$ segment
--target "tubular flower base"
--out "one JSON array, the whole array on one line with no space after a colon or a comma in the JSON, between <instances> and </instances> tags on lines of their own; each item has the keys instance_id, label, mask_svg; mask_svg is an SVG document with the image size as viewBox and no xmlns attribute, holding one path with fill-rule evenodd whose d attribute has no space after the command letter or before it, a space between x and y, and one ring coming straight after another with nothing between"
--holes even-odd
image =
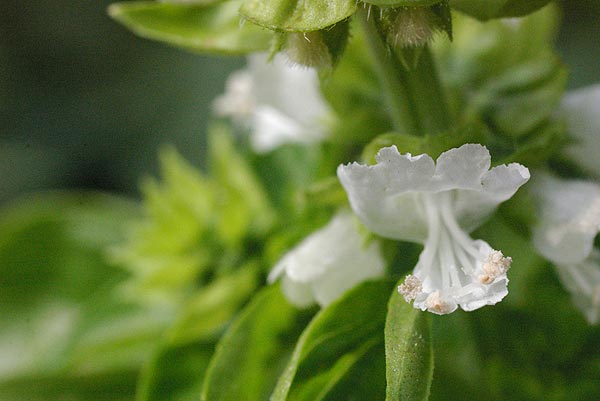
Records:
<instances>
[{"instance_id":1,"label":"tubular flower base","mask_svg":"<svg viewBox=\"0 0 600 401\"><path fill-rule=\"evenodd\" d=\"M346 291L364 281L382 276L384 272L384 262L381 255L378 242L374 241L364 245L364 238L357 230L356 223L351 213L345 212L340 212L324 227L305 238L300 244L283 256L271 272L268 278L268 282L273 282L282 276L282 290L290 302L299 307L308 307L316 302L321 306L325 306L337 299Z\"/></svg>"},{"instance_id":2,"label":"tubular flower base","mask_svg":"<svg viewBox=\"0 0 600 401\"><path fill-rule=\"evenodd\" d=\"M451 313L460 306L463 310L470 311L499 302L507 295L507 273L512 259L493 249L485 241L472 239L467 233L475 229L494 211L498 204L510 198L530 177L528 169L519 164L501 165L490 170L490 154L483 145L469 144L442 153L436 162L428 155L400 154L395 146L381 149L376 157L377 165L369 166L354 163L338 166L338 176L347 193L353 210L370 230L385 237L425 244L413 273L397 288L407 301L413 301L416 308L439 314Z\"/></svg>"},{"instance_id":3,"label":"tubular flower base","mask_svg":"<svg viewBox=\"0 0 600 401\"><path fill-rule=\"evenodd\" d=\"M534 181L533 189L541 204L541 213L539 223L534 230L534 245L543 256L554 263L562 283L571 293L574 303L585 315L589 323L594 324L600 322L600 251L594 247L594 240L600 229L600 184L578 180L561 180L545 175Z\"/></svg>"}]
</instances>

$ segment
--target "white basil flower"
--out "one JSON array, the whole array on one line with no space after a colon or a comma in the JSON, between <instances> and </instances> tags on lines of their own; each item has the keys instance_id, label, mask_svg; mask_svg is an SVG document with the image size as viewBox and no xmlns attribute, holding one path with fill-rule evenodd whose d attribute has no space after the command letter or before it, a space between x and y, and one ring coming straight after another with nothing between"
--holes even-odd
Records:
<instances>
[{"instance_id":1,"label":"white basil flower","mask_svg":"<svg viewBox=\"0 0 600 401\"><path fill-rule=\"evenodd\" d=\"M512 260L480 240L474 240L467 234L484 222L500 203L510 198L530 177L528 169L516 163L496 167L490 170L490 155L486 147L476 144L468 144L441 154L436 162L428 155L400 154L395 146L380 149L376 157L377 164L370 166L354 163L338 166L338 176L347 193L352 208L368 229L384 237L425 244L413 273L399 287L400 293L417 308L439 314L452 313L458 306L467 311L497 303L507 295L507 271Z\"/></svg>"},{"instance_id":2,"label":"white basil flower","mask_svg":"<svg viewBox=\"0 0 600 401\"><path fill-rule=\"evenodd\" d=\"M330 110L320 93L318 76L315 70L292 65L282 56L276 56L270 63L266 54L255 54L248 57L247 68L233 73L226 82L226 92L214 101L214 110L217 115L231 118L237 124L250 131L251 144L256 152L262 153L270 151L286 143L314 143L326 138L325 123L330 114Z\"/></svg>"},{"instance_id":3,"label":"white basil flower","mask_svg":"<svg viewBox=\"0 0 600 401\"><path fill-rule=\"evenodd\" d=\"M345 292L363 281L382 276L384 272L384 261L380 252L379 245L375 240L365 245L363 237L357 230L357 226L351 213L347 212L340 212L324 227L305 238L301 243L284 255L270 273L268 280L271 283L281 277L282 281L282 290L290 302L299 307L307 307L317 302L320 306L325 306L337 299Z\"/></svg>"},{"instance_id":4,"label":"white basil flower","mask_svg":"<svg viewBox=\"0 0 600 401\"><path fill-rule=\"evenodd\" d=\"M541 209L539 221L533 232L534 245L543 256L554 263L563 284L571 293L574 303L584 314L590 323L594 324L600 322L600 251L594 247L594 240L600 229L600 185L592 182L579 180L562 180L546 175L538 178L533 182L533 189L541 204Z\"/></svg>"},{"instance_id":5,"label":"white basil flower","mask_svg":"<svg viewBox=\"0 0 600 401\"><path fill-rule=\"evenodd\" d=\"M568 155L590 174L600 177L600 158L597 156L600 151L600 143L598 136L600 129L600 84L586 87L567 93L560 104L559 115L565 119L568 131L573 136L574 142L566 147L566 154Z\"/></svg>"}]
</instances>

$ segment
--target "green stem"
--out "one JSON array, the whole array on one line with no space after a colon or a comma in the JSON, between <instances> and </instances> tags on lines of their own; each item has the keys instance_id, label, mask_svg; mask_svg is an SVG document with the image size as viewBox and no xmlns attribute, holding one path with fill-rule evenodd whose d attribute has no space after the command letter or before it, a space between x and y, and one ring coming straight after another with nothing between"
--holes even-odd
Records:
<instances>
[{"instance_id":1,"label":"green stem","mask_svg":"<svg viewBox=\"0 0 600 401\"><path fill-rule=\"evenodd\" d=\"M419 114L419 119L426 134L432 135L440 133L447 132L452 126L452 120L448 105L446 93L443 90L431 52L428 47L424 47L421 52L418 59L418 63L414 68L406 70L407 78L413 95L412 97Z\"/></svg>"},{"instance_id":2,"label":"green stem","mask_svg":"<svg viewBox=\"0 0 600 401\"><path fill-rule=\"evenodd\" d=\"M369 21L368 13L365 9L359 8L358 15L376 71L381 84L386 105L395 130L400 133L405 133L418 136L431 135L449 131L452 125L452 120L445 93L440 82L432 55L428 47L419 50L419 55L409 49L401 55L407 59L417 57L418 62L412 67L400 59L394 51L388 49L383 39L374 25L374 21Z\"/></svg>"},{"instance_id":3,"label":"green stem","mask_svg":"<svg viewBox=\"0 0 600 401\"><path fill-rule=\"evenodd\" d=\"M395 55L389 52L372 21L369 21L368 11L360 6L358 12L358 18L365 34L367 45L383 90L384 98L394 128L396 132L420 136L424 133L420 124L414 101L410 97L411 93L405 70Z\"/></svg>"}]
</instances>

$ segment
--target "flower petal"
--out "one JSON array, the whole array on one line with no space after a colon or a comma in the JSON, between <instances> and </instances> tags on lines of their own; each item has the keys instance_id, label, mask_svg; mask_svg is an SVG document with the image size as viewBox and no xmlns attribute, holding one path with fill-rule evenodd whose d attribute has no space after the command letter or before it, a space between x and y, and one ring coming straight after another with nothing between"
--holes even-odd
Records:
<instances>
[{"instance_id":1,"label":"flower petal","mask_svg":"<svg viewBox=\"0 0 600 401\"><path fill-rule=\"evenodd\" d=\"M324 306L336 299L346 291L363 281L383 275L384 271L384 262L376 240L365 246L362 235L358 232L353 216L348 212L339 212L326 226L308 236L298 245L287 253L273 269L268 279L271 283L283 275L282 289L290 301L300 307L304 307L315 301Z\"/></svg>"},{"instance_id":2,"label":"flower petal","mask_svg":"<svg viewBox=\"0 0 600 401\"><path fill-rule=\"evenodd\" d=\"M600 186L594 183L578 180L560 180L548 175L542 175L535 180L532 186L534 193L541 203L541 212L539 224L534 229L533 241L537 249L542 255L556 264L561 265L576 264L581 262L589 256L592 251L594 239L600 229Z\"/></svg>"},{"instance_id":3,"label":"flower petal","mask_svg":"<svg viewBox=\"0 0 600 401\"><path fill-rule=\"evenodd\" d=\"M596 177L600 176L600 159L598 155L600 152L600 141L598 141L598 134L600 130L600 84L587 87L568 93L561 103L559 115L565 118L568 132L577 140L566 148L566 153L574 159L578 164Z\"/></svg>"},{"instance_id":4,"label":"flower petal","mask_svg":"<svg viewBox=\"0 0 600 401\"><path fill-rule=\"evenodd\" d=\"M477 144L466 144L460 147L452 149L442 153L437 159L436 164L435 178L437 182L435 190L456 189L467 189L480 190L482 183L482 176L488 172L491 162L491 157L488 150L484 146Z\"/></svg>"},{"instance_id":5,"label":"flower petal","mask_svg":"<svg viewBox=\"0 0 600 401\"><path fill-rule=\"evenodd\" d=\"M476 191L456 191L454 203L455 214L462 227L468 232L472 231L482 224L487 218L496 208L499 204L511 198L521 186L525 184L530 178L530 171L525 167L516 163L512 163L508 165L501 165L493 168L481 176L481 188Z\"/></svg>"},{"instance_id":6,"label":"flower petal","mask_svg":"<svg viewBox=\"0 0 600 401\"><path fill-rule=\"evenodd\" d=\"M377 164L372 167L355 163L339 166L337 172L338 176L348 195L349 201L354 211L368 228L379 235L390 238L424 243L427 235L427 222L421 206L421 200L416 194L423 193L453 191L455 199L454 209L458 220L467 231L471 231L483 222L498 204L510 198L529 178L529 172L527 168L515 163L505 166L500 166L488 171L490 164L490 155L486 148L477 144L468 144L445 152L438 158L437 166L429 156L425 154L413 157L409 154L401 155L395 146L381 149L376 157Z\"/></svg>"},{"instance_id":7,"label":"flower petal","mask_svg":"<svg viewBox=\"0 0 600 401\"><path fill-rule=\"evenodd\" d=\"M226 84L226 93L215 100L214 109L218 115L231 117L237 124L250 131L252 145L257 152L268 152L285 143L312 143L320 141L325 137L324 122L332 112L321 95L317 73L313 70L290 65L283 56L275 57L270 63L266 54L255 54L248 57L248 67L231 75Z\"/></svg>"},{"instance_id":8,"label":"flower petal","mask_svg":"<svg viewBox=\"0 0 600 401\"><path fill-rule=\"evenodd\" d=\"M600 252L594 249L588 258L576 265L557 265L556 268L563 284L571 293L573 302L584 314L591 325L600 322Z\"/></svg>"}]
</instances>

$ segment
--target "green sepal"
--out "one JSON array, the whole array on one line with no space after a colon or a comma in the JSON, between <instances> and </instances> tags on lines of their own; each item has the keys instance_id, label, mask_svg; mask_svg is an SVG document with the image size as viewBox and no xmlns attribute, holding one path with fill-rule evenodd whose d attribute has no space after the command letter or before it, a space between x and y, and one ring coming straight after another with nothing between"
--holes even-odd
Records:
<instances>
[{"instance_id":1,"label":"green sepal","mask_svg":"<svg viewBox=\"0 0 600 401\"><path fill-rule=\"evenodd\" d=\"M403 299L403 297L395 290L389 300L385 329L386 379L387 377L386 401L411 401L428 400L432 380L434 363L433 358L433 350L431 338L431 316L415 308Z\"/></svg>"},{"instance_id":2,"label":"green sepal","mask_svg":"<svg viewBox=\"0 0 600 401\"><path fill-rule=\"evenodd\" d=\"M279 31L302 32L309 32L327 28L346 19L356 12L357 4L356 0L333 0L329 1L317 0L245 0L240 9L240 14L251 22L269 29Z\"/></svg>"},{"instance_id":3,"label":"green sepal","mask_svg":"<svg viewBox=\"0 0 600 401\"><path fill-rule=\"evenodd\" d=\"M139 36L149 39L156 40L194 52L231 55L243 54L260 51L267 51L274 33L250 23L241 23L238 11L242 0L212 1L188 3L171 3L147 1L140 1L116 3L109 6L108 12L111 17L124 25Z\"/></svg>"},{"instance_id":4,"label":"green sepal","mask_svg":"<svg viewBox=\"0 0 600 401\"><path fill-rule=\"evenodd\" d=\"M450 0L450 5L455 9L463 12L481 20L487 20L495 18L513 17L524 16L537 10L548 4L552 0Z\"/></svg>"}]
</instances>

